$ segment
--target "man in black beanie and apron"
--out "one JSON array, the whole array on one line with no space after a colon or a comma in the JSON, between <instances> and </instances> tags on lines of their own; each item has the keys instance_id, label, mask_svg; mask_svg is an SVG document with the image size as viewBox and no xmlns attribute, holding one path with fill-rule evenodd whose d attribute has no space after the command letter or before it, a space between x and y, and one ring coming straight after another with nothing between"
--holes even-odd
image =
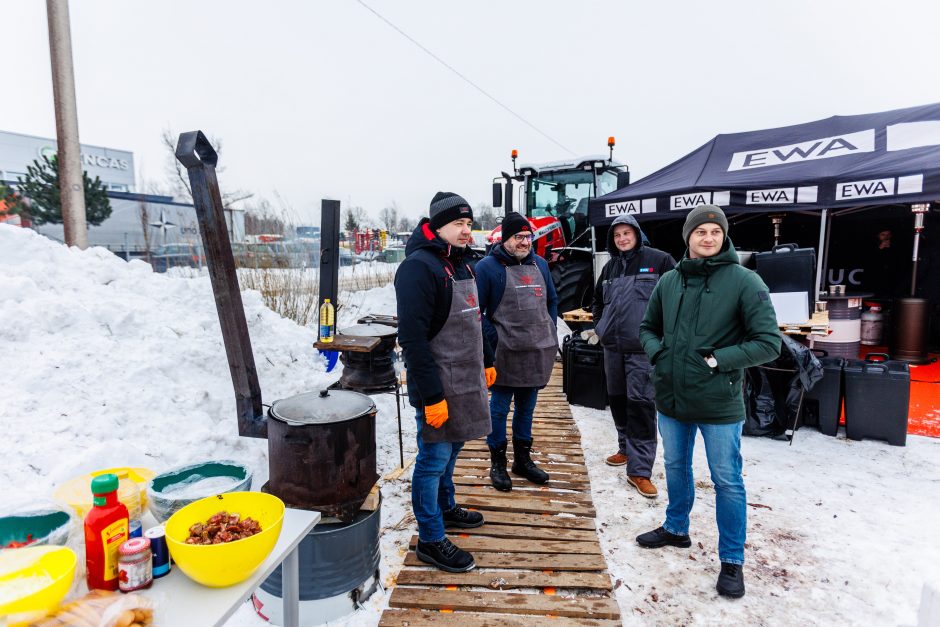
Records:
<instances>
[{"instance_id":1,"label":"man in black beanie and apron","mask_svg":"<svg viewBox=\"0 0 940 627\"><path fill-rule=\"evenodd\" d=\"M496 351L496 367L498 375L491 391L490 406L492 430L487 440L491 456L490 476L492 484L497 490L510 491L513 483L507 472L507 435L506 424L510 403L515 402L512 429L513 457L512 472L537 484L545 484L550 477L531 460L532 420L538 391L549 382L557 351L557 336L555 326L557 311L557 296L546 261L532 252L533 229L529 221L519 213L509 212L502 221L501 243L493 245L489 255L477 264L477 281L485 335Z\"/></svg>"},{"instance_id":2,"label":"man in black beanie and apron","mask_svg":"<svg viewBox=\"0 0 940 627\"><path fill-rule=\"evenodd\" d=\"M471 554L455 546L445 535L445 527L476 528L484 523L482 514L456 506L453 473L457 457L465 441L483 437L491 431L486 388L496 380L493 353L483 335L476 286L470 262L472 211L468 203L457 194L438 192L431 201L429 219L422 219L407 243L406 256L395 276L399 340L406 365L409 403L416 408L418 452L412 479L412 503L419 533L416 554L422 561L450 572L465 572L474 568L475 562Z\"/></svg>"}]
</instances>

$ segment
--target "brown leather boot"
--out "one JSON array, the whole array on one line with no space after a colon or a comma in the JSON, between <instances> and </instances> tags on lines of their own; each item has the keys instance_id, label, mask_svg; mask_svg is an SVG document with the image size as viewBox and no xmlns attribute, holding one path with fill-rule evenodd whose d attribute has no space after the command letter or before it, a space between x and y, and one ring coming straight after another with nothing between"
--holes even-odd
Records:
<instances>
[{"instance_id":1,"label":"brown leather boot","mask_svg":"<svg viewBox=\"0 0 940 627\"><path fill-rule=\"evenodd\" d=\"M657 498L658 494L658 490L652 483L649 478L637 476L628 476L628 483L636 489L640 495L650 499Z\"/></svg>"},{"instance_id":2,"label":"brown leather boot","mask_svg":"<svg viewBox=\"0 0 940 627\"><path fill-rule=\"evenodd\" d=\"M622 453L618 452L612 455L611 455L606 458L606 463L611 466L622 466L627 464L628 459L626 455Z\"/></svg>"}]
</instances>

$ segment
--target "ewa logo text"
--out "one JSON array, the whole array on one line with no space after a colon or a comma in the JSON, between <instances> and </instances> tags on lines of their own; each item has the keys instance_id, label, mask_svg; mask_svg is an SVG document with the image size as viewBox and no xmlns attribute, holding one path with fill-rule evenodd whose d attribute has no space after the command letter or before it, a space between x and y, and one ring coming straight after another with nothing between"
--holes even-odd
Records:
<instances>
[{"instance_id":1,"label":"ewa logo text","mask_svg":"<svg viewBox=\"0 0 940 627\"><path fill-rule=\"evenodd\" d=\"M670 199L670 210L683 210L692 209L700 205L707 204L714 204L720 206L727 206L730 202L730 191L718 191L714 192L705 192L672 196Z\"/></svg>"},{"instance_id":2,"label":"ewa logo text","mask_svg":"<svg viewBox=\"0 0 940 627\"><path fill-rule=\"evenodd\" d=\"M656 198L650 198L648 199L641 199L605 204L605 212L607 217L614 217L625 214L648 213L652 213L656 211Z\"/></svg>"},{"instance_id":3,"label":"ewa logo text","mask_svg":"<svg viewBox=\"0 0 940 627\"><path fill-rule=\"evenodd\" d=\"M776 166L806 161L844 156L851 154L875 152L875 129L869 129L852 133L809 140L795 144L737 152L733 154L727 171Z\"/></svg>"}]
</instances>

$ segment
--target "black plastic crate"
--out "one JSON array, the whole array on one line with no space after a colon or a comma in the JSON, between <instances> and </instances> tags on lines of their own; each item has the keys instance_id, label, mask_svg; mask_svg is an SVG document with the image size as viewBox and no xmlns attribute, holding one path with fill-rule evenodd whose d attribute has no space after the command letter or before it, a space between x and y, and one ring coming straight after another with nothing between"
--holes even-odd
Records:
<instances>
[{"instance_id":1,"label":"black plastic crate","mask_svg":"<svg viewBox=\"0 0 940 627\"><path fill-rule=\"evenodd\" d=\"M816 267L815 250L811 248L797 248L796 244L782 244L774 247L771 252L762 252L754 254L756 271L767 285L771 293L792 292L805 292L807 296L807 319L811 318L816 299L815 288L815 273Z\"/></svg>"},{"instance_id":2,"label":"black plastic crate","mask_svg":"<svg viewBox=\"0 0 940 627\"><path fill-rule=\"evenodd\" d=\"M845 411L846 433L848 438L858 440L867 438L885 440L891 445L904 446L906 442L910 396L910 372L908 363L897 361L873 361L875 355L871 354L864 360L848 360L844 367L845 389Z\"/></svg>"},{"instance_id":3,"label":"black plastic crate","mask_svg":"<svg viewBox=\"0 0 940 627\"><path fill-rule=\"evenodd\" d=\"M563 341L563 388L569 403L599 409L605 409L607 405L607 397L603 350L600 345L590 345L584 340L577 336L570 336Z\"/></svg>"},{"instance_id":4,"label":"black plastic crate","mask_svg":"<svg viewBox=\"0 0 940 627\"><path fill-rule=\"evenodd\" d=\"M823 369L823 376L812 389L805 392L803 402L803 409L801 413L801 419L803 424L816 427L821 433L831 436L836 436L838 432L844 394L843 381L843 369L845 360L839 357L821 356L819 360Z\"/></svg>"}]
</instances>

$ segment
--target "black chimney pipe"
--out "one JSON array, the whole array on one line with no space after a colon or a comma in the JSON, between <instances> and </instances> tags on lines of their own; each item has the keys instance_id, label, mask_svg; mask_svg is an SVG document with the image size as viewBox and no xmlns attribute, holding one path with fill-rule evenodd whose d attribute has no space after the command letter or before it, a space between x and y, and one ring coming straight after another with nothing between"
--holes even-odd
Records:
<instances>
[{"instance_id":1,"label":"black chimney pipe","mask_svg":"<svg viewBox=\"0 0 940 627\"><path fill-rule=\"evenodd\" d=\"M239 436L267 438L267 423L262 406L262 398L242 301L215 168L219 157L201 130L180 134L175 156L188 172L193 198L219 318L227 357L235 391Z\"/></svg>"}]
</instances>

